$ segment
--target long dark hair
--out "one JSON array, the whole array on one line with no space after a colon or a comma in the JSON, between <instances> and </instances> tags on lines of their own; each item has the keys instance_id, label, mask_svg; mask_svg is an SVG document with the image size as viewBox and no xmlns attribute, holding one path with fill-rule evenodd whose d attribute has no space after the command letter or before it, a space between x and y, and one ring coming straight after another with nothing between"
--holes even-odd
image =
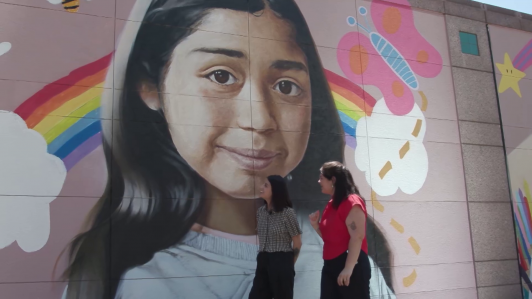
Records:
<instances>
[{"instance_id":1,"label":"long dark hair","mask_svg":"<svg viewBox=\"0 0 532 299\"><path fill-rule=\"evenodd\" d=\"M293 208L292 202L290 199L288 188L286 182L282 176L276 175L272 175L267 177L268 180L271 186L272 192L272 196L271 200L273 209L276 212L280 212L288 207Z\"/></svg>"},{"instance_id":2,"label":"long dark hair","mask_svg":"<svg viewBox=\"0 0 532 299\"><path fill-rule=\"evenodd\" d=\"M295 41L305 54L309 68L312 98L311 131L306 152L301 162L286 178L290 193L295 195L295 205L309 199L318 202L327 198L319 193L319 186L307 183L314 179L313 171L326 161L343 159L344 144L342 127L312 38L303 16L293 0L153 0L147 11L136 37L128 61L121 96L115 99L119 120L113 122L112 137L106 135L103 146L108 168L108 181L106 190L87 218L89 229L72 240L69 252L70 264L65 274L69 281L67 298L100 299L115 298L119 280L126 270L149 262L155 253L179 243L197 220L203 204L205 182L179 154L172 140L164 113L164 107L156 111L148 108L138 93L138 83L148 80L162 91L167 66L177 45L193 32L212 9L228 9L256 14L267 7L292 25Z\"/></svg>"},{"instance_id":3,"label":"long dark hair","mask_svg":"<svg viewBox=\"0 0 532 299\"><path fill-rule=\"evenodd\" d=\"M335 161L330 161L332 162L327 162L322 165L321 170L322 175L329 180L332 180L333 176L335 179L334 185L333 202L333 207L336 208L351 194L355 194L364 199L360 194L359 190L354 181L350 172L342 163Z\"/></svg>"}]
</instances>

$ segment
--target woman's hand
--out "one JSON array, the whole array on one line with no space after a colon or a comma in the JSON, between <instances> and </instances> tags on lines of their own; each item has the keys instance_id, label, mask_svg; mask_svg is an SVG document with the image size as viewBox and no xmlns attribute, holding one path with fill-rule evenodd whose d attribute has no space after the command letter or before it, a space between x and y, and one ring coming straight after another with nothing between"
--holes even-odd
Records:
<instances>
[{"instance_id":1,"label":"woman's hand","mask_svg":"<svg viewBox=\"0 0 532 299\"><path fill-rule=\"evenodd\" d=\"M319 223L320 211L318 210L313 213L309 215L309 220L311 224L311 226L315 229L319 228Z\"/></svg>"},{"instance_id":2,"label":"woman's hand","mask_svg":"<svg viewBox=\"0 0 532 299\"><path fill-rule=\"evenodd\" d=\"M344 268L338 277L337 281L339 286L349 286L350 278L352 274L353 270L353 269L350 270L346 268Z\"/></svg>"}]
</instances>

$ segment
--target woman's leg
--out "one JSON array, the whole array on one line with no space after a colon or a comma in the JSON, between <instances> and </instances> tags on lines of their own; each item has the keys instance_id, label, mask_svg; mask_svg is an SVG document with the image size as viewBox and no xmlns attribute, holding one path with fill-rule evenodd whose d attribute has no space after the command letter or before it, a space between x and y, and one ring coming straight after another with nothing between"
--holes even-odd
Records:
<instances>
[{"instance_id":1,"label":"woman's leg","mask_svg":"<svg viewBox=\"0 0 532 299\"><path fill-rule=\"evenodd\" d=\"M257 257L257 266L252 288L249 295L249 299L270 299L273 297L272 293L270 289L270 283L269 279L267 266L268 258L268 253L260 252Z\"/></svg>"},{"instance_id":2,"label":"woman's leg","mask_svg":"<svg viewBox=\"0 0 532 299\"><path fill-rule=\"evenodd\" d=\"M325 267L322 269L321 286L320 295L320 299L337 299L338 297L336 293L337 293L337 283L333 276Z\"/></svg>"},{"instance_id":3,"label":"woman's leg","mask_svg":"<svg viewBox=\"0 0 532 299\"><path fill-rule=\"evenodd\" d=\"M320 299L337 299L341 298L339 291L340 287L338 284L337 279L341 271L343 270L347 256L347 253L344 253L339 256L331 260L325 260L322 272L321 285L321 292Z\"/></svg>"},{"instance_id":4,"label":"woman's leg","mask_svg":"<svg viewBox=\"0 0 532 299\"><path fill-rule=\"evenodd\" d=\"M295 274L294 267L294 256L292 252L274 252L276 253L269 253L268 270L271 291L272 290L274 299L293 299L294 278Z\"/></svg>"},{"instance_id":5,"label":"woman's leg","mask_svg":"<svg viewBox=\"0 0 532 299\"><path fill-rule=\"evenodd\" d=\"M351 276L349 286L345 287L345 286L339 288L341 295L340 299L350 299L354 298L361 299L370 299L370 287L371 271L371 267L368 256L365 252L361 251L359 257L358 262L355 267Z\"/></svg>"}]
</instances>

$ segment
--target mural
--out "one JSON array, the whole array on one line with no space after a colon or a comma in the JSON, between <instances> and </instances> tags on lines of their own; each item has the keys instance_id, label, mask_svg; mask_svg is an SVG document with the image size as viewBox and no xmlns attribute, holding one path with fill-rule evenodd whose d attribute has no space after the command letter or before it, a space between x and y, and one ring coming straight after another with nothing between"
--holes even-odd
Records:
<instances>
[{"instance_id":1,"label":"mural","mask_svg":"<svg viewBox=\"0 0 532 299\"><path fill-rule=\"evenodd\" d=\"M52 4L62 4L64 8L66 11L74 13L78 11L79 9L80 0L47 0Z\"/></svg>"},{"instance_id":2,"label":"mural","mask_svg":"<svg viewBox=\"0 0 532 299\"><path fill-rule=\"evenodd\" d=\"M426 152L422 144L425 126L422 112L415 102L411 90L419 90L419 83L412 67L419 73L423 73L425 77L435 77L442 68L440 55L417 31L413 24L413 16L408 1L398 1L405 7L397 7L382 3L373 2L371 6L372 18L376 20L376 26L380 32L371 31L367 16L368 12L367 7L359 6L358 13L364 18L367 28L357 22L355 17L349 16L346 22L351 26L359 26L369 37L358 32L351 32L343 36L338 45L338 62L345 76L357 84L376 85L382 93L384 99L377 105L376 116L363 121L360 126L363 131L367 131L368 121L372 121L370 135L379 138L379 144L374 144L375 148L388 149L389 153L374 153L370 156L366 145L363 141L357 152L357 166L366 173L366 178L379 195L387 196L395 193L401 180L406 183L401 189L410 195L419 190L424 182L428 168ZM406 61L400 50L407 55L417 51L404 42L408 40L416 40L418 58L414 61ZM398 149L389 143L387 139L403 139L408 140ZM372 174L369 168L371 156L382 161L374 160L374 166L382 165L382 168L376 167ZM427 100L422 91L419 91L423 101L423 111L427 108ZM416 165L410 168L405 172L405 165ZM396 157L395 161L386 160L386 157ZM429 56L433 61L434 65L428 63ZM410 144L410 135L416 142ZM413 152L404 159L409 150ZM394 41L398 49L389 41ZM395 117L391 115L404 116L408 117ZM339 49L350 49L350 51L344 51Z\"/></svg>"},{"instance_id":3,"label":"mural","mask_svg":"<svg viewBox=\"0 0 532 299\"><path fill-rule=\"evenodd\" d=\"M531 108L532 90L532 73L530 67L532 63L532 34L525 32L490 25L489 29L497 82L498 86L499 102L506 148L508 168L513 205L517 244L524 298L531 298L532 284L530 278L530 271L532 247L530 245L532 240L530 231L532 222L530 204L531 196L528 182L532 181L531 129L532 125L529 120L529 112Z\"/></svg>"},{"instance_id":4,"label":"mural","mask_svg":"<svg viewBox=\"0 0 532 299\"><path fill-rule=\"evenodd\" d=\"M0 56L4 55L5 54L10 50L12 46L11 43L7 42L3 42L1 43L0 44Z\"/></svg>"},{"instance_id":5,"label":"mural","mask_svg":"<svg viewBox=\"0 0 532 299\"><path fill-rule=\"evenodd\" d=\"M296 267L295 298L318 298L322 242L309 225L306 215L317 209L323 209L327 201L316 182L322 162L340 160L347 164L368 203L368 241L372 264L371 293L374 298L398 298L409 294L466 296L476 291L460 148L444 16L412 9L406 0L385 1L335 0L327 5L321 0L285 1L120 0L111 6L100 1L42 1L38 7L0 4L0 11L11 33L9 43L0 43L0 87L5 93L0 102L1 173L0 202L0 257L10 270L0 272L0 293L16 298L248 298L256 262L255 211L262 203L254 189L271 173L286 177L303 232L303 247ZM23 14L34 27L9 25L9 21ZM64 30L65 23L78 30Z\"/></svg>"}]
</instances>

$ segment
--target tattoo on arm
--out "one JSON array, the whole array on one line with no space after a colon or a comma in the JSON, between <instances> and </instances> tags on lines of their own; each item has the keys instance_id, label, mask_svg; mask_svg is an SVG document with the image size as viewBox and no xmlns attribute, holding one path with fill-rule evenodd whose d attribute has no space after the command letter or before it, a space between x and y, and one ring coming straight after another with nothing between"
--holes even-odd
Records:
<instances>
[{"instance_id":1,"label":"tattoo on arm","mask_svg":"<svg viewBox=\"0 0 532 299\"><path fill-rule=\"evenodd\" d=\"M352 230L356 230L356 225L354 221L352 221L349 225L350 229Z\"/></svg>"}]
</instances>

